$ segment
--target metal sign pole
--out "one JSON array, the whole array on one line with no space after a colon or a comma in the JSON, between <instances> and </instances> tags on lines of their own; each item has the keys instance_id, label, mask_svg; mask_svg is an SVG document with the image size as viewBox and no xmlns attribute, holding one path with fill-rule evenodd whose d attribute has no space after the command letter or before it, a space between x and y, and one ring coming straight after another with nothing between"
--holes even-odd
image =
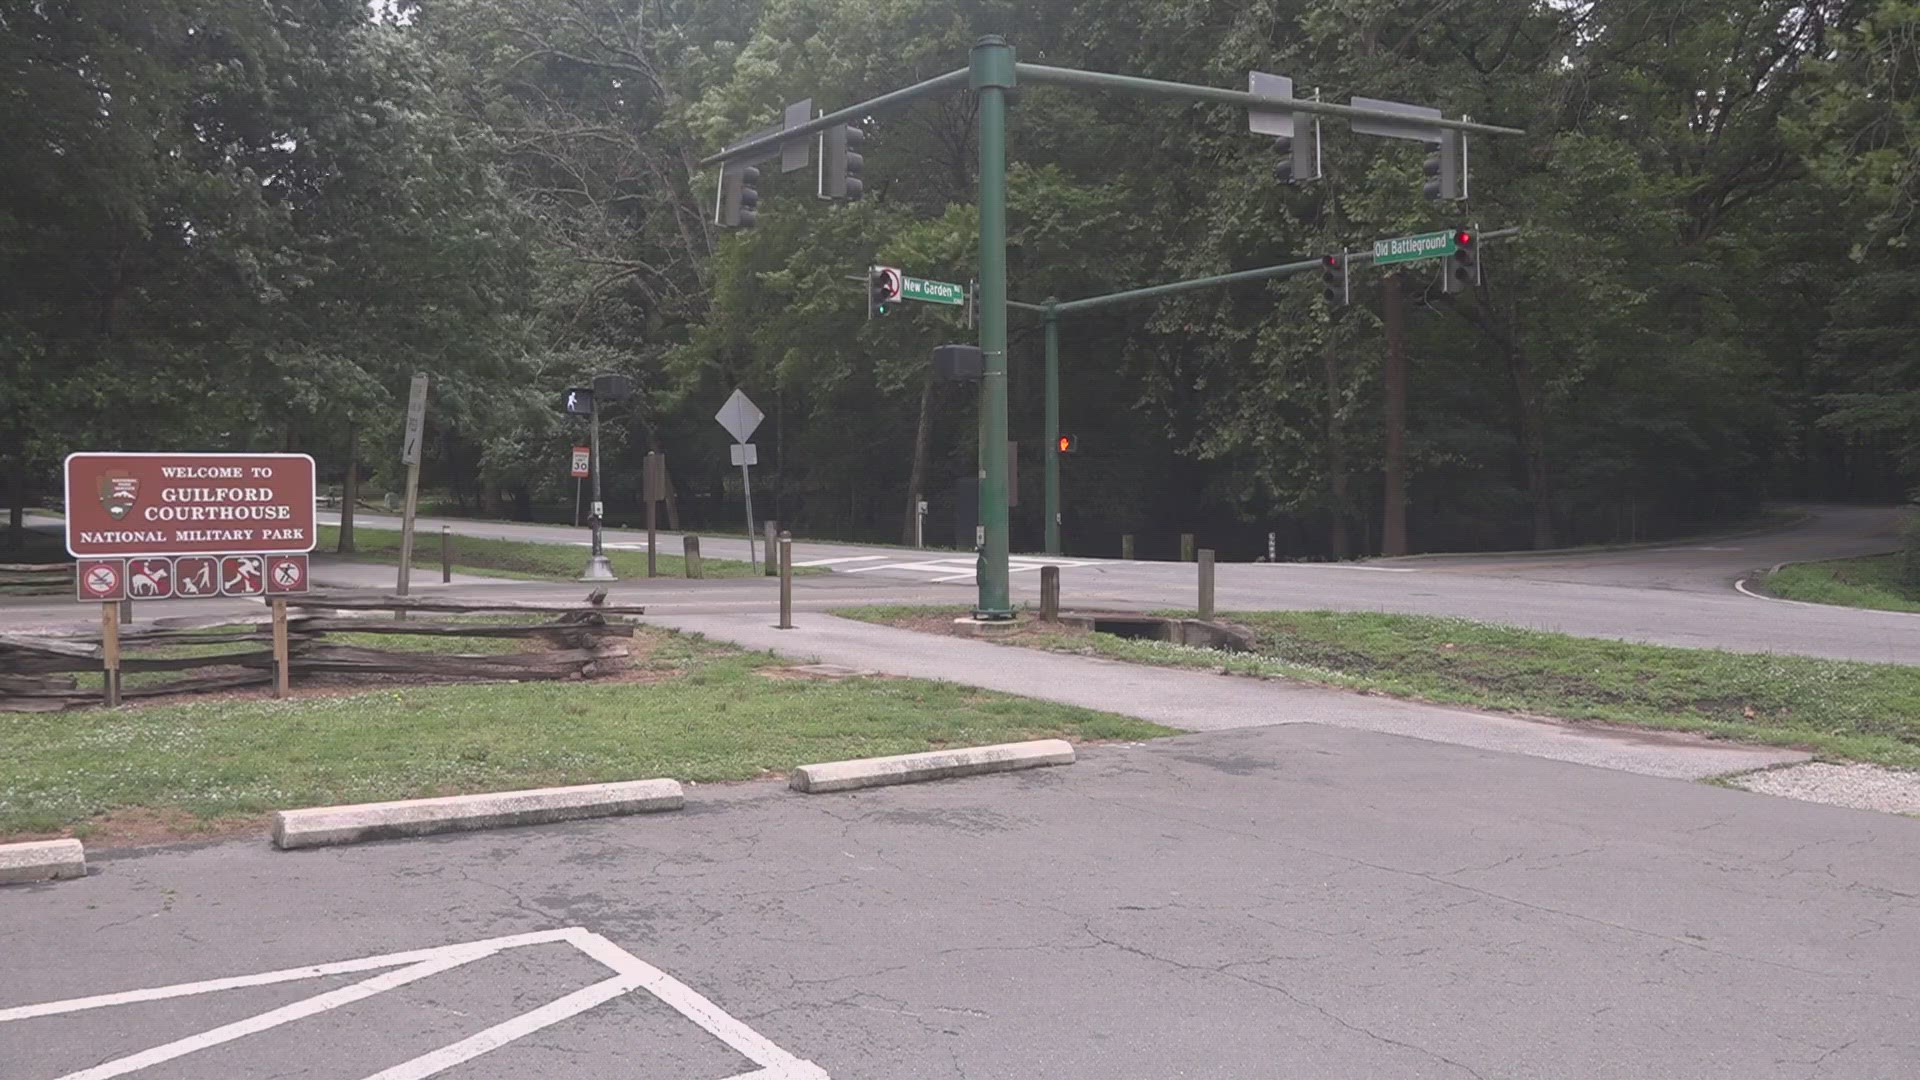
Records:
<instances>
[{"instance_id":1,"label":"metal sign pole","mask_svg":"<svg viewBox=\"0 0 1920 1080\"><path fill-rule=\"evenodd\" d=\"M758 558L755 552L755 540L754 517L752 505L749 469L743 453L741 466L746 514L746 535L749 548L749 558L750 566L758 566Z\"/></svg>"},{"instance_id":2,"label":"metal sign pole","mask_svg":"<svg viewBox=\"0 0 1920 1080\"><path fill-rule=\"evenodd\" d=\"M599 401L600 396L596 391L590 403L590 417L589 470L593 497L588 520L591 532L591 551L589 563L582 580L614 580L615 576L604 553L602 532L604 512L602 489L602 460L600 446Z\"/></svg>"}]
</instances>

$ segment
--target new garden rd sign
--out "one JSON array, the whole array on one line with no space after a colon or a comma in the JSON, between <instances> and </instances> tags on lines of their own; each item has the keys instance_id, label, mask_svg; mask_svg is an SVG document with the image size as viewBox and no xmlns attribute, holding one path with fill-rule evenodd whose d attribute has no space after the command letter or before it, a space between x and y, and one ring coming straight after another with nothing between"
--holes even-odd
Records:
<instances>
[{"instance_id":1,"label":"new garden rd sign","mask_svg":"<svg viewBox=\"0 0 1920 1080\"><path fill-rule=\"evenodd\" d=\"M203 454L75 453L65 462L67 549L76 559L217 554L222 556L306 553L316 547L314 459L304 454Z\"/></svg>"}]
</instances>

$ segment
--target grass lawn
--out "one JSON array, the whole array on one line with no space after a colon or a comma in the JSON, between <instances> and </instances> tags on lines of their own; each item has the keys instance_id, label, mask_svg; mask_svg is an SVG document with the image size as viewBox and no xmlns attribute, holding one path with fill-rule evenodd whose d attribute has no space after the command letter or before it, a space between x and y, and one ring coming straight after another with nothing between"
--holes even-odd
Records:
<instances>
[{"instance_id":1,"label":"grass lawn","mask_svg":"<svg viewBox=\"0 0 1920 1080\"><path fill-rule=\"evenodd\" d=\"M1903 555L1892 554L1860 558L1791 564L1769 574L1764 581L1766 592L1787 599L1852 607L1899 611L1920 612L1920 590L1907 585L1903 575Z\"/></svg>"},{"instance_id":2,"label":"grass lawn","mask_svg":"<svg viewBox=\"0 0 1920 1080\"><path fill-rule=\"evenodd\" d=\"M1170 733L1145 722L940 683L879 678L831 681L786 676L783 662L642 626L633 640L639 681L399 686L330 696L226 699L44 714L0 715L0 834L112 831L115 818L144 814L177 818L172 835L273 809L653 777L705 782L746 779L809 762L1045 737L1081 740L1146 738Z\"/></svg>"},{"instance_id":3,"label":"grass lawn","mask_svg":"<svg viewBox=\"0 0 1920 1080\"><path fill-rule=\"evenodd\" d=\"M588 557L587 547L456 536L451 539L454 572L511 578L575 580L580 576ZM399 562L400 531L355 526L356 552L343 557L356 561L394 565ZM418 533L412 562L416 573L440 572L440 539L437 529ZM623 579L646 577L647 552L607 549L607 555L617 576ZM746 562L702 557L705 577L755 577L763 572ZM657 572L663 577L685 577L684 558L661 551L657 556ZM338 527L322 525L316 554L331 554L338 542ZM796 574L806 573L814 568L798 568Z\"/></svg>"},{"instance_id":4,"label":"grass lawn","mask_svg":"<svg viewBox=\"0 0 1920 1080\"><path fill-rule=\"evenodd\" d=\"M1224 614L1221 618L1255 632L1255 654L1221 652L1056 628L1031 627L1002 640L1021 645L1147 663L1281 678L1400 697L1559 718L1699 732L1749 742L1805 747L1829 756L1920 770L1920 667L1672 648L1574 637L1446 618L1361 613L1269 612ZM953 617L959 608L865 608L837 613L873 622L926 625L929 616Z\"/></svg>"}]
</instances>

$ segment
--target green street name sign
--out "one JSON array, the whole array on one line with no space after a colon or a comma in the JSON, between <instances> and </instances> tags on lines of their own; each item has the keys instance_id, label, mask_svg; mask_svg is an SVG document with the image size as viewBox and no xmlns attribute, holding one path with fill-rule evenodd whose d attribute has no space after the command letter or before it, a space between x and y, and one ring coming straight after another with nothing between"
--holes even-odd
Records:
<instances>
[{"instance_id":1,"label":"green street name sign","mask_svg":"<svg viewBox=\"0 0 1920 1080\"><path fill-rule=\"evenodd\" d=\"M1373 247L1373 264L1378 265L1418 261L1452 255L1457 250L1453 231L1446 231L1405 237L1376 240Z\"/></svg>"},{"instance_id":2,"label":"green street name sign","mask_svg":"<svg viewBox=\"0 0 1920 1080\"><path fill-rule=\"evenodd\" d=\"M966 304L966 288L959 284L922 279L903 275L901 296L905 299L956 306Z\"/></svg>"}]
</instances>

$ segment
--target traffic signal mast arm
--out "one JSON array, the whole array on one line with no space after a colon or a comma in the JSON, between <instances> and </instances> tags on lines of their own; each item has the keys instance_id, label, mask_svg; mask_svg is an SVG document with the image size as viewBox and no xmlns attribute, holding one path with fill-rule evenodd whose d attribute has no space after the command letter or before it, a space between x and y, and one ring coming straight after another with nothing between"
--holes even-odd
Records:
<instances>
[{"instance_id":1,"label":"traffic signal mast arm","mask_svg":"<svg viewBox=\"0 0 1920 1080\"><path fill-rule=\"evenodd\" d=\"M1405 114L1314 100L1266 96L1238 90L1017 62L1014 71L1021 80L1148 93L1235 105L1348 118L1407 121ZM699 166L705 167L741 158L755 159L793 139L809 136L837 125L856 123L871 115L941 91L966 88L970 70L963 68L821 116L795 128L767 132L702 159ZM1419 119L1423 126L1492 135L1522 135L1521 129L1436 117Z\"/></svg>"},{"instance_id":2,"label":"traffic signal mast arm","mask_svg":"<svg viewBox=\"0 0 1920 1080\"><path fill-rule=\"evenodd\" d=\"M767 132L702 159L698 165L705 167L742 158L753 160L793 139L806 137L839 125L858 122L876 113L945 90L967 88L970 70L963 68L840 110L826 114L793 128Z\"/></svg>"},{"instance_id":3,"label":"traffic signal mast arm","mask_svg":"<svg viewBox=\"0 0 1920 1080\"><path fill-rule=\"evenodd\" d=\"M1095 310L1118 304L1245 282L1281 277L1318 270L1322 267L1321 257L1213 276L1186 280L1053 304L1050 309L1058 316ZM1479 242L1518 236L1521 230L1516 227L1474 234ZM1373 262L1371 251L1355 251L1345 254L1349 269ZM1008 307L1044 313L1050 305L1009 301Z\"/></svg>"},{"instance_id":4,"label":"traffic signal mast arm","mask_svg":"<svg viewBox=\"0 0 1920 1080\"><path fill-rule=\"evenodd\" d=\"M1410 120L1408 114L1307 99L1276 97L1214 87L1016 62L1015 73L1023 81L1145 93L1281 111L1405 123ZM1419 117L1419 126L1493 135L1524 135L1524 130L1442 117Z\"/></svg>"}]
</instances>

